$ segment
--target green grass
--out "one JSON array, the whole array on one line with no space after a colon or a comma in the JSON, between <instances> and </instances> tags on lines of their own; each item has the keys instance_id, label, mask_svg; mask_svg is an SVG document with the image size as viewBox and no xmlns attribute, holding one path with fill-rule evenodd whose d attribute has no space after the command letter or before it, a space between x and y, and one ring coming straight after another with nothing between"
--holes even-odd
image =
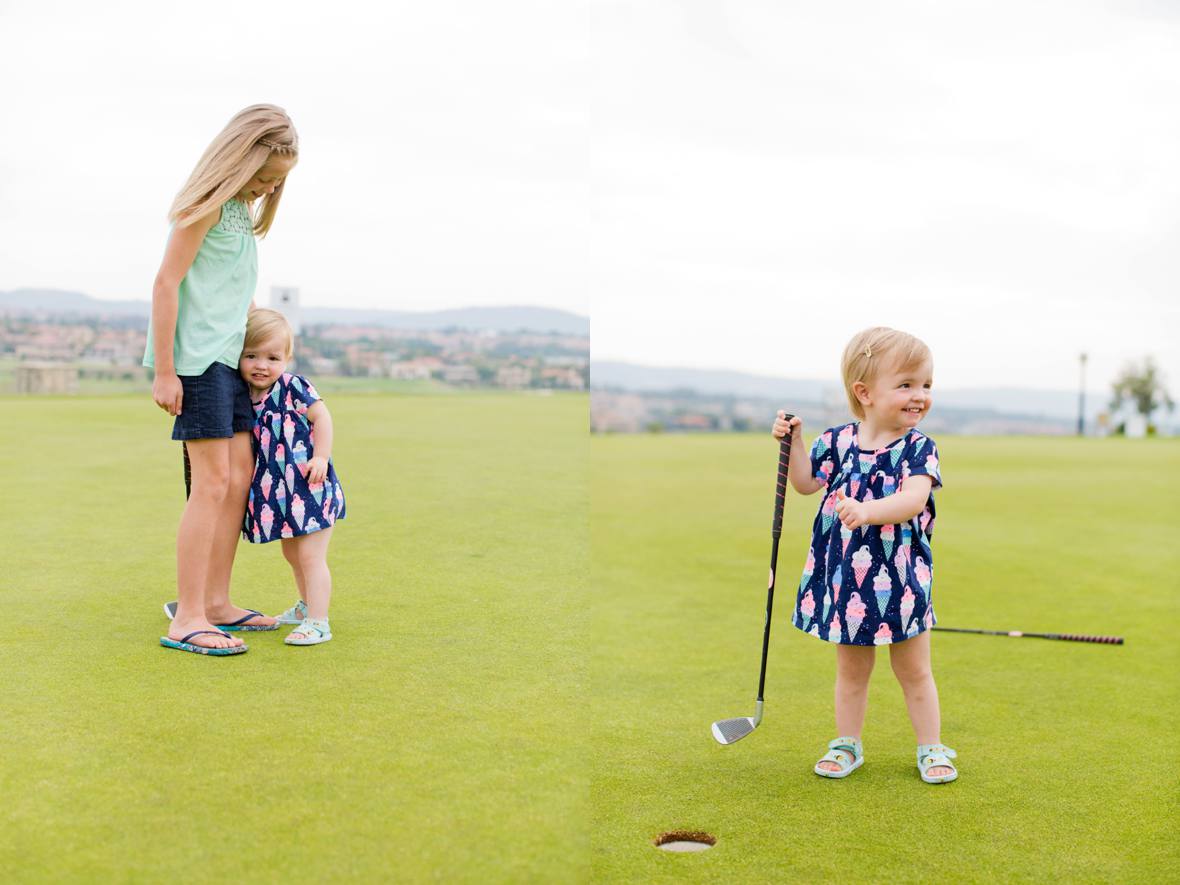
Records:
<instances>
[{"instance_id":1,"label":"green grass","mask_svg":"<svg viewBox=\"0 0 1180 885\"><path fill-rule=\"evenodd\" d=\"M453 386L436 379L397 379L385 377L317 376L314 383L325 394L356 393L390 395L429 395L471 392L471 388ZM119 371L130 371L134 377L128 379L80 377L78 383L78 394L82 396L124 396L138 394L150 396L152 385L151 377L147 370L133 367ZM16 393L16 372L21 362L13 358L0 358L0 397ZM496 393L505 391L493 389L479 392ZM298 365L292 371L299 371Z\"/></svg>"},{"instance_id":2,"label":"green grass","mask_svg":"<svg viewBox=\"0 0 1180 885\"><path fill-rule=\"evenodd\" d=\"M835 733L831 700L834 657L831 647L795 630L788 621L818 499L788 495L767 681L766 719L756 733L730 748L717 745L708 732L712 720L753 713L762 631L777 448L767 436L597 437L591 443L592 656L590 660L592 879L597 882L1047 882L1154 882L1177 880L1178 650L1180 446L1170 441L952 438L939 439L944 482L934 540L936 609L942 626L1124 635L1125 647L935 633L933 659L942 702L944 740L960 752L960 781L936 788L920 782L914 763L914 737L883 651L874 675L864 736L867 764L846 781L823 780L810 770ZM652 848L651 839L670 829L702 829L718 837L718 846L700 855L670 855Z\"/></svg>"},{"instance_id":3,"label":"green grass","mask_svg":"<svg viewBox=\"0 0 1180 885\"><path fill-rule=\"evenodd\" d=\"M587 554L587 398L579 395L339 396L328 397L336 425L335 459L349 506L332 542L334 641L318 648L285 648L281 632L245 634L250 653L220 660L165 650L157 644L166 627L160 604L174 597L174 532L183 501L179 449L169 439L169 421L146 397L0 398L5 570L1 593L8 628L0 642L0 731L4 743L0 775L0 868L6 881L157 882L176 877L259 882L450 881L465 882L584 881L587 874L584 667ZM234 601L272 613L290 605L296 591L278 546L242 544L234 571Z\"/></svg>"},{"instance_id":4,"label":"green grass","mask_svg":"<svg viewBox=\"0 0 1180 885\"><path fill-rule=\"evenodd\" d=\"M332 543L334 642L316 649L285 648L280 633L246 634L251 653L219 661L160 649L161 602L173 596L175 526L182 501L179 454L167 438L167 419L144 397L0 398L5 575L0 591L9 627L1 641L0 867L7 881L153 882L182 875L261 881L655 882L756 881L1169 881L1177 867L1178 553L1175 508L1180 495L1180 447L1168 440L939 439L946 487L938 496L936 605L942 625L1124 634L1126 647L935 634L934 664L943 703L944 739L960 751L961 780L935 789L918 781L905 705L884 661L877 667L865 735L868 764L846 781L819 780L810 770L832 731L832 648L792 629L787 620L817 498L788 497L764 722L754 736L725 749L708 736L711 720L752 713L761 633L776 448L767 437L588 437L585 396L506 394L386 395L338 392L329 398L338 429L335 456L350 508ZM295 589L277 547L242 545L235 572L235 600L271 612L290 605ZM674 856L654 850L650 840L664 829L705 829L720 839L706 854Z\"/></svg>"}]
</instances>

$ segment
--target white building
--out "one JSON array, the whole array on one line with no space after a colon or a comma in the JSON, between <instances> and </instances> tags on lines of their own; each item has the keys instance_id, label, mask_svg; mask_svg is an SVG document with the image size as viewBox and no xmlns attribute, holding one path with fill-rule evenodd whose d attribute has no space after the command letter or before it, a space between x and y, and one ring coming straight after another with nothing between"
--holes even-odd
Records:
<instances>
[{"instance_id":1,"label":"white building","mask_svg":"<svg viewBox=\"0 0 1180 885\"><path fill-rule=\"evenodd\" d=\"M301 331L301 320L298 288L288 287L272 286L271 290L270 307L283 314L290 324L294 333L297 337Z\"/></svg>"}]
</instances>

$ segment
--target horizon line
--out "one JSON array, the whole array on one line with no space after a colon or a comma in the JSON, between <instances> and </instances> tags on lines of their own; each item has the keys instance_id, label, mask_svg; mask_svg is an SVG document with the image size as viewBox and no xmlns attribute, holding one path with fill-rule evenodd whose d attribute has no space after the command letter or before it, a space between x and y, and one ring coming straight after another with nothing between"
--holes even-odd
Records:
<instances>
[{"instance_id":1,"label":"horizon line","mask_svg":"<svg viewBox=\"0 0 1180 885\"><path fill-rule=\"evenodd\" d=\"M434 308L405 308L340 305L323 305L301 302L300 308L391 312L396 313L434 313L452 310L505 309L536 309L553 311L567 314L581 319L590 320L592 316L568 308L537 304L507 303L483 305L471 304L455 307L451 306ZM97 301L133 302L151 305L151 298L144 298L94 295L76 290L50 287L22 286L10 289L0 290L0 294L9 294L20 291L41 291L77 295Z\"/></svg>"},{"instance_id":2,"label":"horizon line","mask_svg":"<svg viewBox=\"0 0 1180 885\"><path fill-rule=\"evenodd\" d=\"M592 349L590 358L591 378L590 390L596 389L593 378L593 368L595 363L611 362L646 369L681 370L701 372L730 373L774 381L807 382L830 385L836 388L843 388L843 382L836 376L821 377L797 375L770 375L746 369L639 363L624 359L614 358L595 358ZM1012 385L998 385L989 387L939 387L943 391L968 391L977 390L1000 391L1007 390L1077 393L1079 388L1033 387L1023 387ZM692 388L645 388L641 390L631 387L616 389L628 392L666 392L681 389L692 390L703 395L723 395L696 390ZM1105 391L1104 387L1093 388L1085 387L1086 393ZM606 389L599 385L598 390Z\"/></svg>"}]
</instances>

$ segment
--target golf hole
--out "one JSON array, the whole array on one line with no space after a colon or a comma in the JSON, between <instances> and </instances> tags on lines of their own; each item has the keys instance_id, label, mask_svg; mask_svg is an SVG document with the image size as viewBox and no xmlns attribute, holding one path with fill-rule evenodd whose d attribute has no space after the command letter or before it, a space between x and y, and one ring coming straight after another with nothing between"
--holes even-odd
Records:
<instances>
[{"instance_id":1,"label":"golf hole","mask_svg":"<svg viewBox=\"0 0 1180 885\"><path fill-rule=\"evenodd\" d=\"M681 853L704 851L716 845L716 838L707 833L698 831L671 831L660 834L655 840L654 844L661 850Z\"/></svg>"}]
</instances>

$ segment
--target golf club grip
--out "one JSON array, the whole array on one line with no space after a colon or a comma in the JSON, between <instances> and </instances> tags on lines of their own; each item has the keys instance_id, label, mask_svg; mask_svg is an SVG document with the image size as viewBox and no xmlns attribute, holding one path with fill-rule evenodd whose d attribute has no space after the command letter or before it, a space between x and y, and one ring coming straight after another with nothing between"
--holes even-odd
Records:
<instances>
[{"instance_id":1,"label":"golf club grip","mask_svg":"<svg viewBox=\"0 0 1180 885\"><path fill-rule=\"evenodd\" d=\"M784 510L787 485L792 434L788 431L780 442L780 448L776 489L773 527L772 531L776 537L780 534ZM795 416L790 413L785 413L785 420L789 421Z\"/></svg>"},{"instance_id":2,"label":"golf club grip","mask_svg":"<svg viewBox=\"0 0 1180 885\"><path fill-rule=\"evenodd\" d=\"M1058 634L1054 637L1062 640L1106 644L1124 644L1123 637L1105 636L1093 636L1069 634Z\"/></svg>"}]
</instances>

